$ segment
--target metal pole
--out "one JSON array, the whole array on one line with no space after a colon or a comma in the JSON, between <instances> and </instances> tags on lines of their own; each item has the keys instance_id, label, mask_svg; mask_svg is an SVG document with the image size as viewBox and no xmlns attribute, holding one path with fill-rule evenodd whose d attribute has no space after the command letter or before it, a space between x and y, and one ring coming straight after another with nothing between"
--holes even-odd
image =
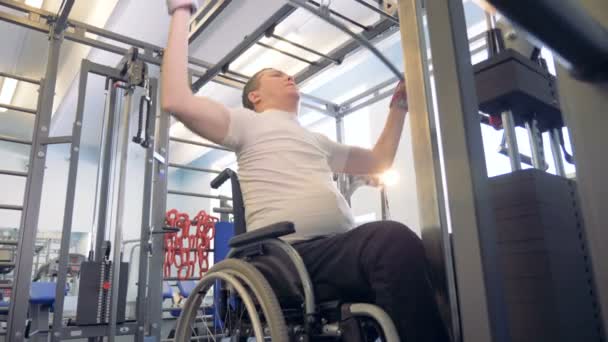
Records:
<instances>
[{"instance_id":1,"label":"metal pole","mask_svg":"<svg viewBox=\"0 0 608 342\"><path fill-rule=\"evenodd\" d=\"M447 214L445 204L439 153L439 143L436 133L437 129L433 113L432 94L429 73L429 60L425 38L425 25L423 19L424 12L420 0L401 0L399 4L399 12L401 36L408 93L408 103L410 112L418 114L410 117L413 156L420 216L420 227L422 238L435 278L434 284L438 291L448 303L443 314L445 322L452 327L453 341L461 341L460 322L452 249L447 230ZM485 321L480 323L481 330L485 328ZM477 269L479 265L472 265Z\"/></svg>"},{"instance_id":2,"label":"metal pole","mask_svg":"<svg viewBox=\"0 0 608 342\"><path fill-rule=\"evenodd\" d=\"M525 122L525 126L528 134L529 141L531 152L533 167L537 169L542 169L543 167L541 160L539 148L538 137L536 125L536 119L532 119L534 120Z\"/></svg>"},{"instance_id":3,"label":"metal pole","mask_svg":"<svg viewBox=\"0 0 608 342\"><path fill-rule=\"evenodd\" d=\"M25 108L16 106L13 106L9 104L1 104L0 102L0 108L6 108L4 109L15 111L29 114L36 115L37 111L36 109Z\"/></svg>"},{"instance_id":4,"label":"metal pole","mask_svg":"<svg viewBox=\"0 0 608 342\"><path fill-rule=\"evenodd\" d=\"M95 241L94 254L96 262L102 262L103 257L102 252L102 248L106 233L107 223L109 189L112 159L114 148L113 134L115 130L116 104L117 92L113 81L109 80L109 91L108 101L104 115L106 116L106 126L102 128L102 133L100 157L99 161L101 170L100 188L101 190L98 201L97 222L95 234Z\"/></svg>"},{"instance_id":5,"label":"metal pole","mask_svg":"<svg viewBox=\"0 0 608 342\"><path fill-rule=\"evenodd\" d=\"M167 185L168 165L160 160L169 160L169 153L168 149L169 143L170 114L165 112L158 111L158 102L157 105L157 111L161 114L157 117L159 126L156 133L154 148L161 157L156 159L152 189L152 220L151 231L161 230L164 223L166 209L167 191ZM162 280L163 276L162 269L159 265L163 265L164 259L164 236L161 234L156 234L151 236L150 265L153 265L148 275L148 286L147 311L148 315L147 328L149 336L153 336L156 340L160 340L162 320L162 291L163 285ZM142 245L142 253L147 247Z\"/></svg>"},{"instance_id":6,"label":"metal pole","mask_svg":"<svg viewBox=\"0 0 608 342\"><path fill-rule=\"evenodd\" d=\"M507 148L512 170L513 171L521 170L521 161L517 141L515 130L513 115L511 111L506 111L502 113L502 121L506 139L507 144Z\"/></svg>"},{"instance_id":7,"label":"metal pole","mask_svg":"<svg viewBox=\"0 0 608 342\"><path fill-rule=\"evenodd\" d=\"M28 145L32 145L32 142L27 140L21 139L16 138L2 135L0 135L0 141L2 141L19 144Z\"/></svg>"},{"instance_id":8,"label":"metal pole","mask_svg":"<svg viewBox=\"0 0 608 342\"><path fill-rule=\"evenodd\" d=\"M152 192L152 186L154 171L154 134L156 127L156 117L158 80L154 79L149 79L149 85L151 101L150 111L148 115L150 118L150 128L152 144L146 150L143 198L142 219L140 241L140 246L147 246L150 238L152 208L151 210ZM140 248L139 263L137 301L137 317L138 329L136 335L136 342L143 342L145 333L146 301L146 294L148 286L148 251L144 248Z\"/></svg>"},{"instance_id":9,"label":"metal pole","mask_svg":"<svg viewBox=\"0 0 608 342\"><path fill-rule=\"evenodd\" d=\"M403 74L373 45L365 38L353 32L345 26L345 25L329 16L324 15L320 11L316 10L304 1L300 0L287 0L290 4L304 9L337 28L352 38L367 49L379 59L398 79L403 80Z\"/></svg>"},{"instance_id":10,"label":"metal pole","mask_svg":"<svg viewBox=\"0 0 608 342\"><path fill-rule=\"evenodd\" d=\"M0 77L11 78L20 81L37 85L40 85L42 81L38 80L29 78L17 75L15 75L7 73L0 71Z\"/></svg>"},{"instance_id":11,"label":"metal pole","mask_svg":"<svg viewBox=\"0 0 608 342\"><path fill-rule=\"evenodd\" d=\"M74 218L74 206L76 183L78 172L81 133L85 104L85 95L90 65L89 60L83 60L80 71L79 90L75 121L73 125L73 141L70 147L70 159L68 175L68 179L61 240L58 263L59 267L55 296L53 323L51 342L59 342L62 338L64 305L65 288L67 277L67 268L71 235Z\"/></svg>"},{"instance_id":12,"label":"metal pole","mask_svg":"<svg viewBox=\"0 0 608 342\"><path fill-rule=\"evenodd\" d=\"M197 171L207 173L214 173L218 174L222 172L220 170L216 170L203 168L195 167L187 165L180 164L174 163L169 163L169 167L176 168L184 169L186 170Z\"/></svg>"},{"instance_id":13,"label":"metal pole","mask_svg":"<svg viewBox=\"0 0 608 342\"><path fill-rule=\"evenodd\" d=\"M556 170L556 174L563 177L567 177L565 170L563 160L562 152L560 146L559 130L560 129L556 128L549 131L550 139L550 144L553 157Z\"/></svg>"},{"instance_id":14,"label":"metal pole","mask_svg":"<svg viewBox=\"0 0 608 342\"><path fill-rule=\"evenodd\" d=\"M382 220L389 220L388 210L387 203L388 205L388 200L386 190L386 186L382 185L380 190L381 210L381 214Z\"/></svg>"},{"instance_id":15,"label":"metal pole","mask_svg":"<svg viewBox=\"0 0 608 342\"><path fill-rule=\"evenodd\" d=\"M221 150L232 152L233 151L229 149L218 145L200 142L185 139L174 137L170 137L170 141L187 144L205 147Z\"/></svg>"},{"instance_id":16,"label":"metal pole","mask_svg":"<svg viewBox=\"0 0 608 342\"><path fill-rule=\"evenodd\" d=\"M502 279L502 271L498 259L495 216L489 186L480 124L478 116L478 104L469 48L463 1L426 1L426 5L430 46L432 53L434 78L436 91L438 128L441 138L448 210L452 229L463 340L468 342L485 341L501 342L510 340L509 325ZM449 236L444 228L443 242L449 244Z\"/></svg>"},{"instance_id":17,"label":"metal pole","mask_svg":"<svg viewBox=\"0 0 608 342\"><path fill-rule=\"evenodd\" d=\"M344 174L337 174L337 185L339 190L345 198L348 204L351 205L351 196L348 195L348 175ZM336 113L335 117L336 127L336 139L338 143L344 143L345 139L345 134L344 121L343 117Z\"/></svg>"},{"instance_id":18,"label":"metal pole","mask_svg":"<svg viewBox=\"0 0 608 342\"><path fill-rule=\"evenodd\" d=\"M108 341L113 342L115 341L117 313L118 307L118 292L120 281L120 272L122 257L121 259L122 252L121 248L122 244L122 235L126 205L126 186L127 178L128 150L130 142L129 128L132 98L134 94L134 89L131 89L126 92L126 99L120 119L119 128L119 136L118 145L121 149L120 154L118 182L118 191L116 199L117 207L117 212L114 223L115 224L113 245L114 249L112 272L113 272L112 281L111 305Z\"/></svg>"},{"instance_id":19,"label":"metal pole","mask_svg":"<svg viewBox=\"0 0 608 342\"><path fill-rule=\"evenodd\" d=\"M608 247L608 229L606 229L608 220L608 203L606 199L606 189L608 189L608 154L605 150L606 146L606 108L608 108L608 83L587 83L574 79L563 67L557 66L558 90L564 120L569 130L576 164L576 186L584 223L582 240L584 239L590 259L591 270L596 293L598 320L604 329L600 333L604 341L608 341ZM568 4L580 6L593 14L595 19L604 27L608 27L608 3L604 0L582 0L575 2L568 2ZM602 37L604 44L606 36L604 29ZM564 46L569 46L568 41L564 41ZM585 54L579 56L594 56ZM552 4L548 1L545 5Z\"/></svg>"},{"instance_id":20,"label":"metal pole","mask_svg":"<svg viewBox=\"0 0 608 342\"><path fill-rule=\"evenodd\" d=\"M216 199L221 200L221 199L232 200L232 198L224 196L222 196L199 193L186 192L174 190L168 190L167 192L168 194L186 196L192 197L196 197L212 199Z\"/></svg>"},{"instance_id":21,"label":"metal pole","mask_svg":"<svg viewBox=\"0 0 608 342\"><path fill-rule=\"evenodd\" d=\"M39 142L48 137L52 112L60 49L62 41L62 37L53 31L49 37L49 47L45 78L41 83L40 94L38 100L38 113L35 117L32 144L29 161L29 176L26 183L24 202L24 209L22 213L19 234L19 244L13 278L12 298L10 302L8 323L6 335L9 341L19 342L23 341L27 315L27 303L29 299L30 283L32 274L33 254L39 215L47 148Z\"/></svg>"}]
</instances>

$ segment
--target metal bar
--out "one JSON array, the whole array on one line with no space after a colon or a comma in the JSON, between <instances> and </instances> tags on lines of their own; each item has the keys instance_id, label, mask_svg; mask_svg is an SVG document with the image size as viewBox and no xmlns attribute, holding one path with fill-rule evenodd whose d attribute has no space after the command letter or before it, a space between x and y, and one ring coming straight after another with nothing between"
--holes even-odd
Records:
<instances>
[{"instance_id":1,"label":"metal bar","mask_svg":"<svg viewBox=\"0 0 608 342\"><path fill-rule=\"evenodd\" d=\"M27 140L11 137L3 135L0 135L0 141L2 141L20 144L28 145L32 145L32 142Z\"/></svg>"},{"instance_id":2,"label":"metal bar","mask_svg":"<svg viewBox=\"0 0 608 342\"><path fill-rule=\"evenodd\" d=\"M231 2L231 0L212 0L208 5L201 9L197 12L192 20L189 37L189 45L197 39L197 38L219 15Z\"/></svg>"},{"instance_id":3,"label":"metal bar","mask_svg":"<svg viewBox=\"0 0 608 342\"><path fill-rule=\"evenodd\" d=\"M390 70L394 73L397 78L403 81L403 74L366 38L353 32L340 22L314 9L303 0L286 0L293 5L304 9L315 15L319 18L339 29L346 34L350 36L358 43L366 48L378 58Z\"/></svg>"},{"instance_id":4,"label":"metal bar","mask_svg":"<svg viewBox=\"0 0 608 342\"><path fill-rule=\"evenodd\" d=\"M378 92L383 89L399 81L393 77L361 93L354 96L340 104L340 108L349 108L352 104L357 102L361 100L361 99Z\"/></svg>"},{"instance_id":5,"label":"metal bar","mask_svg":"<svg viewBox=\"0 0 608 342\"><path fill-rule=\"evenodd\" d=\"M72 26L86 28L86 31L100 36L134 46L140 47L154 51L162 51L162 48L151 44L136 40L79 22L69 21ZM65 39L113 53L123 55L127 53L128 49L86 37L83 31L65 32ZM45 24L35 22L23 17L18 17L5 13L0 13L0 19L14 24L45 33L49 33L49 26ZM217 75L211 81L225 86L237 89L242 89L243 81L228 77L225 75ZM144 55L139 56L144 62L159 66L161 65L161 58ZM190 64L203 67L208 69L212 67L212 64L190 56L189 61ZM307 94L301 94L302 99L315 101L320 99L314 97ZM193 75L201 77L205 74L191 68L190 71ZM7 3L13 4L13 1L5 0L0 0L0 4ZM321 100L325 103L332 103L326 100ZM18 5L21 3L14 3Z\"/></svg>"},{"instance_id":6,"label":"metal bar","mask_svg":"<svg viewBox=\"0 0 608 342\"><path fill-rule=\"evenodd\" d=\"M558 64L557 69L559 101L572 145L576 168L576 186L582 218L582 241L589 256L591 279L596 295L596 315L598 323L598 331L601 340L608 341L608 247L608 231L606 223L608 219L608 208L606 198L606 189L608 189L608 153L606 153L606 108L608 108L608 85L604 84L596 84L581 82L570 75ZM604 0L579 0L577 4L587 9L604 27L608 27L608 3Z\"/></svg>"},{"instance_id":7,"label":"metal bar","mask_svg":"<svg viewBox=\"0 0 608 342\"><path fill-rule=\"evenodd\" d=\"M510 340L509 324L502 280L503 278L497 254L496 223L488 181L481 129L478 116L478 100L476 94L463 3L459 1L430 1L426 3L429 39L432 55L437 104L438 127L441 138L448 210L452 230L456 275L463 340L468 342L485 341L501 342ZM450 240L446 229L442 240L447 244Z\"/></svg>"},{"instance_id":8,"label":"metal bar","mask_svg":"<svg viewBox=\"0 0 608 342\"><path fill-rule=\"evenodd\" d=\"M502 113L502 119L503 127L506 139L508 154L510 161L512 171L521 170L521 162L520 157L515 130L514 121L513 115L511 111L506 111Z\"/></svg>"},{"instance_id":9,"label":"metal bar","mask_svg":"<svg viewBox=\"0 0 608 342\"><path fill-rule=\"evenodd\" d=\"M68 326L61 329L61 334L65 337L61 340L72 340L77 339L77 340L89 337L103 337L108 335L108 325L91 325L89 326ZM118 324L115 330L115 335L126 336L135 334L137 327L136 323L129 322L127 323L122 323Z\"/></svg>"},{"instance_id":10,"label":"metal bar","mask_svg":"<svg viewBox=\"0 0 608 342\"><path fill-rule=\"evenodd\" d=\"M168 190L168 194L185 196L205 198L222 200L223 199L228 200L232 200L232 198L224 196L213 195L198 193L186 192L175 190Z\"/></svg>"},{"instance_id":11,"label":"metal bar","mask_svg":"<svg viewBox=\"0 0 608 342\"><path fill-rule=\"evenodd\" d=\"M214 213L227 214L232 214L233 212L233 208L231 207L217 207L213 208L213 210Z\"/></svg>"},{"instance_id":12,"label":"metal bar","mask_svg":"<svg viewBox=\"0 0 608 342\"><path fill-rule=\"evenodd\" d=\"M173 163L169 163L169 167L184 169L188 170L204 172L209 173L217 173L217 174L221 173L221 170L217 170L202 168L195 167L186 165Z\"/></svg>"},{"instance_id":13,"label":"metal bar","mask_svg":"<svg viewBox=\"0 0 608 342\"><path fill-rule=\"evenodd\" d=\"M399 22L398 19L391 15L376 7L375 7L363 0L356 0L354 1L358 3L381 16L394 22L397 23Z\"/></svg>"},{"instance_id":14,"label":"metal bar","mask_svg":"<svg viewBox=\"0 0 608 342\"><path fill-rule=\"evenodd\" d=\"M337 65L341 64L343 62L341 61L333 58L317 51L285 38L272 33L269 37L285 42L293 46L313 54L329 61Z\"/></svg>"},{"instance_id":15,"label":"metal bar","mask_svg":"<svg viewBox=\"0 0 608 342\"><path fill-rule=\"evenodd\" d=\"M525 122L525 125L528 135L531 152L532 160L532 166L537 169L542 169L544 163L541 162L540 153L539 149L538 136L536 124L536 120L532 118L532 121Z\"/></svg>"},{"instance_id":16,"label":"metal bar","mask_svg":"<svg viewBox=\"0 0 608 342\"><path fill-rule=\"evenodd\" d=\"M234 152L233 151L227 148L217 145L200 142L185 139L174 137L169 137L170 141L187 144L205 147L221 150L232 152Z\"/></svg>"},{"instance_id":17,"label":"metal bar","mask_svg":"<svg viewBox=\"0 0 608 342\"><path fill-rule=\"evenodd\" d=\"M45 145L60 144L70 144L72 141L72 136L56 136L54 137L49 137L43 140L41 143Z\"/></svg>"},{"instance_id":18,"label":"metal bar","mask_svg":"<svg viewBox=\"0 0 608 342\"><path fill-rule=\"evenodd\" d=\"M408 108L418 115L410 116L414 167L416 178L422 240L429 258L433 277L433 283L449 308L442 310L444 319L452 329L453 341L461 341L460 322L452 248L447 230L448 221L444 195L445 190L442 178L439 144L436 132L437 128L433 108L433 90L430 83L429 66L429 59L425 34L424 11L420 1L416 0L399 1L399 12L405 72L408 76L405 81L408 91Z\"/></svg>"},{"instance_id":19,"label":"metal bar","mask_svg":"<svg viewBox=\"0 0 608 342\"><path fill-rule=\"evenodd\" d=\"M151 231L152 201L152 185L154 174L154 137L151 137L151 143L146 152L145 175L144 180L143 199L140 240L140 246L146 246L150 238ZM148 275L148 269L149 255L146 249L140 249L139 262L137 300L137 309L136 307L137 321L140 327L136 335L136 342L144 342L144 328L146 313L146 298ZM150 121L149 131L152 136L156 129L156 122L158 83L157 79L151 77L149 84L151 103L150 110L147 114Z\"/></svg>"},{"instance_id":20,"label":"metal bar","mask_svg":"<svg viewBox=\"0 0 608 342\"><path fill-rule=\"evenodd\" d=\"M26 183L24 199L24 209L22 214L19 235L19 250L16 256L16 266L13 272L13 283L11 299L9 307L9 316L7 330L7 341L22 342L25 336L25 330L28 306L23 304L28 302L32 272L35 238L37 232L46 159L46 146L40 144L40 141L48 136L51 119L60 51L62 40L52 33L49 37L49 48L45 76L41 83L37 106L39 113L35 118L33 130L32 147L29 158L29 176Z\"/></svg>"},{"instance_id":21,"label":"metal bar","mask_svg":"<svg viewBox=\"0 0 608 342\"><path fill-rule=\"evenodd\" d=\"M346 110L342 111L341 115L347 115L357 111L360 109L364 108L385 98L389 97L394 94L394 89L390 89L385 91L378 94L378 95L371 98L365 101L360 103L353 107L349 108Z\"/></svg>"},{"instance_id":22,"label":"metal bar","mask_svg":"<svg viewBox=\"0 0 608 342\"><path fill-rule=\"evenodd\" d=\"M10 210L19 211L23 210L23 206L18 205L0 204L0 209L5 210Z\"/></svg>"},{"instance_id":23,"label":"metal bar","mask_svg":"<svg viewBox=\"0 0 608 342\"><path fill-rule=\"evenodd\" d=\"M113 138L115 126L117 95L117 88L114 87L114 81L107 80L108 91L108 96L106 100L106 109L104 115L106 119L105 124L102 128L100 139L100 145L101 147L99 165L101 169L100 179L98 179L100 192L99 198L94 199L98 201L97 220L95 230L95 240L94 257L97 262L101 262L104 257L102 254L102 248L105 238L105 232L107 227L109 195L110 191L104 189L110 189L111 166L114 148Z\"/></svg>"},{"instance_id":24,"label":"metal bar","mask_svg":"<svg viewBox=\"0 0 608 342\"><path fill-rule=\"evenodd\" d=\"M46 33L50 33L50 27L48 24L37 21L30 20L28 17L14 15L14 14L2 12L0 15L0 20L22 27L34 30L39 32ZM0 4L10 3L21 4L14 1L0 0Z\"/></svg>"},{"instance_id":25,"label":"metal bar","mask_svg":"<svg viewBox=\"0 0 608 342\"><path fill-rule=\"evenodd\" d=\"M59 342L63 338L62 334L64 326L63 321L65 289L65 285L67 280L67 269L72 229L74 221L74 208L76 187L76 183L78 172L79 150L82 130L82 120L84 115L86 87L90 70L94 68L94 64L86 59L82 61L80 73L78 97L75 122L73 126L73 142L70 149L70 162L66 195L66 201L64 209L64 217L60 251L58 263L59 267L55 297L55 309L53 317L53 334L51 334L51 342Z\"/></svg>"},{"instance_id":26,"label":"metal bar","mask_svg":"<svg viewBox=\"0 0 608 342\"><path fill-rule=\"evenodd\" d=\"M199 280L202 278L198 277L185 278L173 277L166 277L162 279L165 281L186 281Z\"/></svg>"},{"instance_id":27,"label":"metal bar","mask_svg":"<svg viewBox=\"0 0 608 342\"><path fill-rule=\"evenodd\" d=\"M118 125L118 139L117 144L120 149L119 169L118 180L118 191L116 199L117 206L114 224L113 260L112 269L113 274L111 299L109 332L108 341L115 342L115 333L117 321L118 299L118 290L120 282L121 256L122 250L118 247L122 245L122 234L124 227L124 221L126 206L125 201L126 195L127 173L128 155L129 145L131 141L129 133L131 112L132 99L135 91L131 89L127 91L124 104ZM145 284L139 284L144 288ZM142 215L146 215L145 211Z\"/></svg>"},{"instance_id":28,"label":"metal bar","mask_svg":"<svg viewBox=\"0 0 608 342\"><path fill-rule=\"evenodd\" d=\"M528 165L532 167L534 166L533 163L532 158L526 155L519 153L519 160L520 160L522 164L524 164ZM505 156L509 157L509 152L507 148L503 146L500 146L497 152Z\"/></svg>"},{"instance_id":29,"label":"metal bar","mask_svg":"<svg viewBox=\"0 0 608 342\"><path fill-rule=\"evenodd\" d=\"M32 109L21 107L15 106L8 104L0 103L0 108L4 108L8 110L11 110L19 112L31 114L36 115L37 113L38 112L34 109Z\"/></svg>"},{"instance_id":30,"label":"metal bar","mask_svg":"<svg viewBox=\"0 0 608 342\"><path fill-rule=\"evenodd\" d=\"M567 177L565 170L562 152L560 146L559 130L560 129L556 128L549 131L550 139L550 144L556 170L556 174L563 177Z\"/></svg>"},{"instance_id":31,"label":"metal bar","mask_svg":"<svg viewBox=\"0 0 608 342\"><path fill-rule=\"evenodd\" d=\"M292 58L305 63L313 65L317 63L306 59L286 51L269 45L258 41L256 44L263 47L280 53L284 55Z\"/></svg>"},{"instance_id":32,"label":"metal bar","mask_svg":"<svg viewBox=\"0 0 608 342\"><path fill-rule=\"evenodd\" d=\"M215 77L231 63L260 39L269 28L279 23L296 10L292 5L284 5L268 19L264 23L248 36L215 65L211 68L207 70L207 72L192 85L193 92L197 92L203 86Z\"/></svg>"},{"instance_id":33,"label":"metal bar","mask_svg":"<svg viewBox=\"0 0 608 342\"><path fill-rule=\"evenodd\" d=\"M20 81L37 85L40 85L41 81L39 80L29 78L21 76L11 74L0 71L0 77L11 78Z\"/></svg>"},{"instance_id":34,"label":"metal bar","mask_svg":"<svg viewBox=\"0 0 608 342\"><path fill-rule=\"evenodd\" d=\"M189 341L197 341L205 339L209 339L215 341L216 339L220 339L226 335L222 334L210 334L212 335L208 335L196 336L190 337ZM166 339L162 339L161 342L173 342L177 341L173 338L170 338ZM206 315L210 318L213 317L210 315Z\"/></svg>"},{"instance_id":35,"label":"metal bar","mask_svg":"<svg viewBox=\"0 0 608 342\"><path fill-rule=\"evenodd\" d=\"M60 9L59 10L55 24L56 28L60 31L64 30L64 29L67 25L68 18L71 11L75 2L75 0L64 0Z\"/></svg>"},{"instance_id":36,"label":"metal bar","mask_svg":"<svg viewBox=\"0 0 608 342\"><path fill-rule=\"evenodd\" d=\"M381 39L387 37L398 29L399 26L388 20L382 20L365 31L360 35L370 41ZM361 49L362 47L356 40L350 40L339 47L331 51L328 55L332 58L339 60L344 60L349 55ZM315 65L310 66L295 75L295 79L297 83L302 83L332 65L332 63L326 60L322 60Z\"/></svg>"},{"instance_id":37,"label":"metal bar","mask_svg":"<svg viewBox=\"0 0 608 342\"><path fill-rule=\"evenodd\" d=\"M13 176L24 177L28 177L28 173L26 172L18 171L4 170L0 170L0 174L4 175Z\"/></svg>"},{"instance_id":38,"label":"metal bar","mask_svg":"<svg viewBox=\"0 0 608 342\"><path fill-rule=\"evenodd\" d=\"M329 9L329 13L341 19L358 27L365 31L370 29L369 27L362 24L350 18L343 15L342 14L331 9ZM308 0L308 3L310 3L319 8L321 7L321 4L317 2L312 0Z\"/></svg>"},{"instance_id":39,"label":"metal bar","mask_svg":"<svg viewBox=\"0 0 608 342\"><path fill-rule=\"evenodd\" d=\"M148 276L147 318L145 327L148 332L149 336L153 336L156 340L160 340L162 323L162 293L163 285L162 281L163 273L162 267L151 267ZM167 183L168 167L166 163L160 162L156 157L154 162L155 168L153 176L152 191L152 223L150 229L152 231L160 231L164 224L166 210L167 192ZM170 114L165 112L160 112L158 119L159 128L155 133L155 142L154 147L157 153L165 160L169 160L169 144ZM164 234L155 234L151 236L150 265L162 265L164 258ZM157 101L157 111L159 111Z\"/></svg>"}]
</instances>

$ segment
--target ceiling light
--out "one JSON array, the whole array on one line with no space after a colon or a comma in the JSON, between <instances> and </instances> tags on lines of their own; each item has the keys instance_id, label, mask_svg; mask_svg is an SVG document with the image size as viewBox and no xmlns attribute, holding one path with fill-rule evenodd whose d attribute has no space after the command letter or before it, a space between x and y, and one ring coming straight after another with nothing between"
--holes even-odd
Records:
<instances>
[{"instance_id":1,"label":"ceiling light","mask_svg":"<svg viewBox=\"0 0 608 342\"><path fill-rule=\"evenodd\" d=\"M41 8L44 0L25 0L25 4L29 6L37 8Z\"/></svg>"},{"instance_id":2,"label":"ceiling light","mask_svg":"<svg viewBox=\"0 0 608 342\"><path fill-rule=\"evenodd\" d=\"M0 91L0 103L5 104L11 104L16 88L18 82L16 79L10 78L5 78ZM0 108L0 112L5 112L8 110L5 108Z\"/></svg>"}]
</instances>

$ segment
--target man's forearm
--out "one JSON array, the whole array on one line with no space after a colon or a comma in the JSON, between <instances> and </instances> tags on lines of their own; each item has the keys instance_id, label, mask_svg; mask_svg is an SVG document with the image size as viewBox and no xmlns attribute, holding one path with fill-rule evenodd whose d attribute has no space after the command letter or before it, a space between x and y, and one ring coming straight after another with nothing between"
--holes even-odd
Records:
<instances>
[{"instance_id":1,"label":"man's forearm","mask_svg":"<svg viewBox=\"0 0 608 342\"><path fill-rule=\"evenodd\" d=\"M178 107L187 97L192 95L188 80L188 26L190 15L190 10L186 8L182 8L176 10L171 19L170 29L167 46L164 52L163 61L161 69L162 73L161 84L161 101L163 108L176 114L179 112Z\"/></svg>"},{"instance_id":2,"label":"man's forearm","mask_svg":"<svg viewBox=\"0 0 608 342\"><path fill-rule=\"evenodd\" d=\"M384 170L391 167L393 163L400 140L407 111L397 108L390 109L388 117L383 130L378 140L373 149L374 156L378 164L377 169Z\"/></svg>"}]
</instances>

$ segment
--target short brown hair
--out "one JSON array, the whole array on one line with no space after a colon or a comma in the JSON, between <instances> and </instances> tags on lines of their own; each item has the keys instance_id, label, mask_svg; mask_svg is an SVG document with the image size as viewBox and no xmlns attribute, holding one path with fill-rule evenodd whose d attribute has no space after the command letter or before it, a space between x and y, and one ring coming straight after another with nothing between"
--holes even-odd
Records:
<instances>
[{"instance_id":1,"label":"short brown hair","mask_svg":"<svg viewBox=\"0 0 608 342\"><path fill-rule=\"evenodd\" d=\"M248 97L249 93L258 89L260 84L259 85L259 80L260 76L263 72L267 70L271 70L273 68L264 68L257 72L251 77L249 79L245 85L243 89L242 98L242 103L244 107L249 109L254 110L254 104L250 101Z\"/></svg>"}]
</instances>

